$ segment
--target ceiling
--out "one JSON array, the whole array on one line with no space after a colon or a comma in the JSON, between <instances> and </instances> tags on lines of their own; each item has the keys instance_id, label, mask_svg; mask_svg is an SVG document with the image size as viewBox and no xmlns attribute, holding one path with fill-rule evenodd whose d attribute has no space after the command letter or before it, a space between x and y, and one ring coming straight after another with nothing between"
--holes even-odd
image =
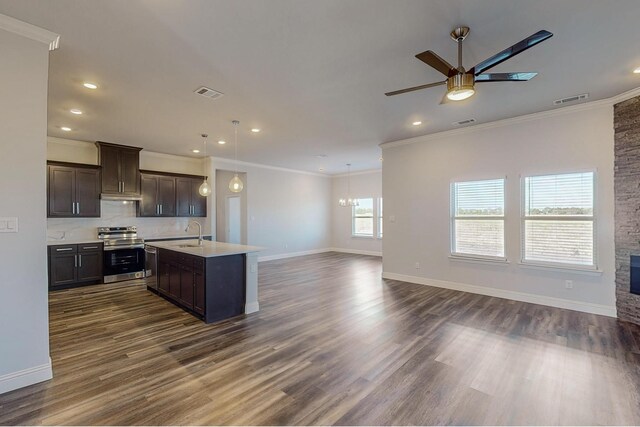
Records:
<instances>
[{"instance_id":1,"label":"ceiling","mask_svg":"<svg viewBox=\"0 0 640 427\"><path fill-rule=\"evenodd\" d=\"M202 148L201 132L210 134L209 155L233 159L233 119L239 119L239 160L330 174L344 172L349 161L354 171L380 167L380 143L452 129L452 122L474 117L480 123L551 109L554 99L589 92L591 101L609 97L640 86L640 75L630 72L640 65L640 50L633 48L640 37L640 9L636 0L483 0L321 0L0 0L0 12L61 34L61 48L51 54L49 92L49 135L87 141L100 140L136 146L159 152L193 156L192 148ZM428 48L453 63L456 58L456 45L447 34L457 25L470 25L471 33L465 42L464 63L467 68L543 28L555 34L551 39L494 68L492 72L537 71L539 75L527 83L481 83L475 96L463 102L438 105L445 89L440 87L392 97L384 97L384 92L441 80L441 75L413 57ZM214 101L192 93L203 84L225 94ZM82 87L82 81L95 81L100 87L95 92ZM79 117L69 113L71 107L85 112ZM229 142L224 146L214 143L221 138ZM61 126L71 126L72 132L62 132ZM416 119L424 123L420 126L411 126ZM256 126L261 133L249 131Z\"/></svg>"}]
</instances>

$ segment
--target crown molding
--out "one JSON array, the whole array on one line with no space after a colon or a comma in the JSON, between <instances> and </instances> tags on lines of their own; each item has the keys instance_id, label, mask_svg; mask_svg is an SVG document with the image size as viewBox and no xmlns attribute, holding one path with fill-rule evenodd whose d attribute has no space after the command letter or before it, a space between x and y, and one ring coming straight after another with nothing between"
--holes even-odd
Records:
<instances>
[{"instance_id":1,"label":"crown molding","mask_svg":"<svg viewBox=\"0 0 640 427\"><path fill-rule=\"evenodd\" d=\"M378 173L382 173L382 169L371 169L369 170L359 171L348 173L343 173L331 175L332 178L340 178L349 176L354 177L352 176L363 175L374 174Z\"/></svg>"},{"instance_id":2,"label":"crown molding","mask_svg":"<svg viewBox=\"0 0 640 427\"><path fill-rule=\"evenodd\" d=\"M615 96L595 101L587 102L582 104L557 108L520 116L470 126L459 129L449 130L410 138L402 140L392 141L379 144L382 149L385 149L417 143L431 141L447 137L472 133L487 129L502 127L515 124L583 111L605 107L611 107L616 104L636 96L640 96L640 87L638 87Z\"/></svg>"},{"instance_id":3,"label":"crown molding","mask_svg":"<svg viewBox=\"0 0 640 427\"><path fill-rule=\"evenodd\" d=\"M2 14L0 14L0 29L46 44L49 46L49 51L53 51L59 47L60 35L57 34L45 29L36 26Z\"/></svg>"},{"instance_id":4,"label":"crown molding","mask_svg":"<svg viewBox=\"0 0 640 427\"><path fill-rule=\"evenodd\" d=\"M331 175L323 174L300 170L281 167L267 165L249 162L241 161L235 161L235 160L212 156L208 157L214 162L214 168L218 169L215 162L221 162L228 163L232 166L234 165L254 167L285 172L314 176L326 178L331 178Z\"/></svg>"}]
</instances>

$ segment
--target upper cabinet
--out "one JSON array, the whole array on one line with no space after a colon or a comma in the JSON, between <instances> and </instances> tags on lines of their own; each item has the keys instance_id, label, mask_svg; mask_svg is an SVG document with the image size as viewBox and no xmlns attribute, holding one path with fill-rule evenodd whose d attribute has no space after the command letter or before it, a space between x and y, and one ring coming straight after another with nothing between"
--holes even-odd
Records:
<instances>
[{"instance_id":1,"label":"upper cabinet","mask_svg":"<svg viewBox=\"0 0 640 427\"><path fill-rule=\"evenodd\" d=\"M145 172L141 174L141 191L142 199L138 204L138 216L147 217L165 216L172 217L176 216L176 177L147 173Z\"/></svg>"},{"instance_id":2,"label":"upper cabinet","mask_svg":"<svg viewBox=\"0 0 640 427\"><path fill-rule=\"evenodd\" d=\"M100 203L101 175L99 166L55 162L48 162L47 186L48 206L48 217L100 217Z\"/></svg>"},{"instance_id":3,"label":"upper cabinet","mask_svg":"<svg viewBox=\"0 0 640 427\"><path fill-rule=\"evenodd\" d=\"M99 162L102 168L102 198L113 198L134 196L139 197L141 193L141 180L139 168L139 155L141 148L118 145L99 141L96 144L99 150Z\"/></svg>"},{"instance_id":4,"label":"upper cabinet","mask_svg":"<svg viewBox=\"0 0 640 427\"><path fill-rule=\"evenodd\" d=\"M176 179L177 207L177 216L182 217L207 217L207 210L206 197L199 195L199 188L202 183L203 178L192 178L182 177Z\"/></svg>"}]
</instances>

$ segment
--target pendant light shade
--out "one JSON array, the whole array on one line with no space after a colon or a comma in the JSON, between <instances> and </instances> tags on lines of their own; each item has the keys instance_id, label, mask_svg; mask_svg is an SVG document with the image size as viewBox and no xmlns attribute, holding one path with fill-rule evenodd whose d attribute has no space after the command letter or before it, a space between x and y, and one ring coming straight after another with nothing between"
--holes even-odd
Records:
<instances>
[{"instance_id":1,"label":"pendant light shade","mask_svg":"<svg viewBox=\"0 0 640 427\"><path fill-rule=\"evenodd\" d=\"M205 177L202 184L200 186L198 191L201 196L206 197L210 195L211 193L211 187L207 181L206 175L206 171L205 173ZM207 144L207 134L200 134L203 138L204 152L204 158L205 160L207 156L206 152Z\"/></svg>"},{"instance_id":2,"label":"pendant light shade","mask_svg":"<svg viewBox=\"0 0 640 427\"><path fill-rule=\"evenodd\" d=\"M243 183L241 179L239 178L237 174L235 174L233 178L230 180L229 185L229 189L231 192L238 193L242 191L243 189Z\"/></svg>"},{"instance_id":3,"label":"pendant light shade","mask_svg":"<svg viewBox=\"0 0 640 427\"><path fill-rule=\"evenodd\" d=\"M229 189L231 192L238 193L242 191L244 186L242 180L239 178L237 169L238 161L237 150L238 152L237 129L240 121L235 120L231 123L233 123L235 130L234 128L235 139L234 137L235 143L235 154L236 168L234 176L229 183Z\"/></svg>"}]
</instances>

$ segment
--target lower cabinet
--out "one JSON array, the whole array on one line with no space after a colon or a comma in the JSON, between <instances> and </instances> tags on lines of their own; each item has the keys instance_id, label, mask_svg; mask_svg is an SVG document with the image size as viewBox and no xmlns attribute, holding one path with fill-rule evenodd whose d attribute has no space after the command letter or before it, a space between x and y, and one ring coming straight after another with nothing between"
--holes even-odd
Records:
<instances>
[{"instance_id":1,"label":"lower cabinet","mask_svg":"<svg viewBox=\"0 0 640 427\"><path fill-rule=\"evenodd\" d=\"M59 245L49 246L48 264L49 266L49 286L50 290L61 289L92 284L101 283L103 279L103 243L91 243L87 244Z\"/></svg>"},{"instance_id":2,"label":"lower cabinet","mask_svg":"<svg viewBox=\"0 0 640 427\"><path fill-rule=\"evenodd\" d=\"M244 313L245 297L245 255L233 255L209 258L205 258L186 254L164 249L158 249L158 293L174 303L201 318L208 323L232 317Z\"/></svg>"}]
</instances>

